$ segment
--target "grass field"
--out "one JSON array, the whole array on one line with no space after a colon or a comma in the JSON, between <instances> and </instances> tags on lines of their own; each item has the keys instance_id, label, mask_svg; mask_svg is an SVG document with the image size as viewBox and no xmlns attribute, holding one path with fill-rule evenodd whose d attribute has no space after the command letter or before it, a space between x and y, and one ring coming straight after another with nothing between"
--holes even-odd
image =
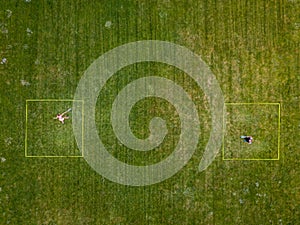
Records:
<instances>
[{"instance_id":1,"label":"grass field","mask_svg":"<svg viewBox=\"0 0 300 225\"><path fill-rule=\"evenodd\" d=\"M262 0L252 1L184 0L140 1L110 0L91 1L83 0L12 0L8 1L0 0L0 101L1 105L0 142L0 224L63 224L216 224L284 224L295 225L300 223L300 138L300 51L300 0ZM71 107L70 102L25 102L29 99L73 99L78 82L92 62L106 52L120 45L141 40L162 40L184 46L200 56L204 60L216 77L223 92L226 103L280 103L280 114L277 105L227 105L226 134L224 138L224 145L211 165L204 172L198 172L198 166L208 140L211 127L210 111L205 94L187 74L169 65L152 62L143 62L128 66L115 73L101 91L97 102L95 115L98 133L107 150L116 158L129 164L142 166L157 163L171 154L180 136L180 119L174 107L165 100L151 97L137 103L130 113L130 125L133 133L140 138L148 138L150 118L158 116L166 120L169 132L161 145L154 150L147 152L134 151L121 144L115 136L110 119L112 103L122 88L138 78L155 75L171 79L183 88L191 97L197 108L201 125L198 146L192 158L183 169L170 178L160 183L139 187L127 186L111 182L94 171L82 157L25 157L25 148L29 155L43 156L48 155L73 156L80 155L72 130L72 118L63 125L52 119L59 113ZM254 139L252 146L241 142L240 135L252 135ZM280 160L222 160L226 158L272 158Z\"/></svg>"}]
</instances>

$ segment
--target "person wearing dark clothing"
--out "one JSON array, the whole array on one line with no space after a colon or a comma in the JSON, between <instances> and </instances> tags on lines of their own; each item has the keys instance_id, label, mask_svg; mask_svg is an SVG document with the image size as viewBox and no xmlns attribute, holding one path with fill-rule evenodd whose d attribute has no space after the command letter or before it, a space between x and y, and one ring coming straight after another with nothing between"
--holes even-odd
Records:
<instances>
[{"instance_id":1,"label":"person wearing dark clothing","mask_svg":"<svg viewBox=\"0 0 300 225\"><path fill-rule=\"evenodd\" d=\"M245 142L249 143L247 144L252 144L253 140L252 136L241 136L241 137L244 141Z\"/></svg>"}]
</instances>

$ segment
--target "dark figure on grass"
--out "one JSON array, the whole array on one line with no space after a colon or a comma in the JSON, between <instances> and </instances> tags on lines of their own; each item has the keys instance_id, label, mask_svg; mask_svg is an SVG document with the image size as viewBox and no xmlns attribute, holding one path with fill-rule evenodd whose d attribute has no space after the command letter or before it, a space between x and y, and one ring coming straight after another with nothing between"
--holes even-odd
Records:
<instances>
[{"instance_id":1,"label":"dark figure on grass","mask_svg":"<svg viewBox=\"0 0 300 225\"><path fill-rule=\"evenodd\" d=\"M249 143L247 144L252 144L253 140L252 136L243 136L239 137L242 138L244 142Z\"/></svg>"}]
</instances>

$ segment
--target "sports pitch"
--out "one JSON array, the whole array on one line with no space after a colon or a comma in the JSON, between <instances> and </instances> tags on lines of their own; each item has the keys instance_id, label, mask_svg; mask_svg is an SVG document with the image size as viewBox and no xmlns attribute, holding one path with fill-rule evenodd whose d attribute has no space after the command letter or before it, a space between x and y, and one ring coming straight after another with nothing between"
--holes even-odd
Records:
<instances>
[{"instance_id":1,"label":"sports pitch","mask_svg":"<svg viewBox=\"0 0 300 225\"><path fill-rule=\"evenodd\" d=\"M299 71L300 59L300 0L248 1L179 0L143 1L105 0L101 1L61 0L0 0L0 79L1 127L0 140L0 224L86 225L103 224L214 224L268 224L297 225L300 220L300 149L300 75ZM135 103L128 114L128 126L132 135L141 140L153 140L160 140L159 145L148 151L140 151L127 147L121 135L116 135L116 129L123 129L123 110L114 112L115 101L123 91L125 98L123 108L133 99L139 99L138 85L132 92L124 92L127 87L138 80L155 77L173 82L183 90L194 104L200 126L185 133L189 140L184 146L188 149L193 131L198 131L195 151L182 168L170 177L149 185L123 185L124 171L114 174L114 167L106 173L115 175L122 174L118 182L99 172L91 160L103 157L94 153L90 135L90 117L95 125L95 131L109 156L124 164L141 168L157 164L168 159L182 138L183 130L182 114L166 99L149 95ZM206 93L189 74L174 66L157 61L142 61L125 66L116 71L99 90L94 90L93 81L87 82L86 93L97 93L94 108L90 107L89 98L81 99L76 97L79 83L97 59L116 48L129 43L148 40L161 41L183 47L201 58L214 76L223 95L224 111L221 118L222 134L214 140L220 144L211 164L201 172L198 168L214 129L212 105ZM182 97L166 85L161 92L175 99ZM72 107L64 124L60 123L55 116ZM254 140L251 146L241 140L240 135L252 135ZM145 90L155 93L159 85L145 85ZM125 57L117 62L104 61L111 65L127 62ZM209 85L214 84L214 80L209 78L205 82ZM111 160L101 160L109 168ZM110 72L104 65L98 71ZM161 56L173 53L161 51ZM160 124L165 121L160 128L155 130L155 126ZM131 144L140 145L134 138ZM187 103L183 98L178 103ZM117 114L117 121L111 117ZM163 166L161 174L167 170Z\"/></svg>"}]
</instances>

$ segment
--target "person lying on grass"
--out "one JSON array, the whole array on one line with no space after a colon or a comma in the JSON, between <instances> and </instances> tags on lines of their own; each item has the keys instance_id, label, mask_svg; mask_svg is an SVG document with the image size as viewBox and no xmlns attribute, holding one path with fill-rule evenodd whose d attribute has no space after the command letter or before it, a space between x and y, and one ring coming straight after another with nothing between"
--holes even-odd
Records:
<instances>
[{"instance_id":1,"label":"person lying on grass","mask_svg":"<svg viewBox=\"0 0 300 225\"><path fill-rule=\"evenodd\" d=\"M249 144L252 144L253 140L252 136L241 136L241 137L244 141L245 142Z\"/></svg>"},{"instance_id":2,"label":"person lying on grass","mask_svg":"<svg viewBox=\"0 0 300 225\"><path fill-rule=\"evenodd\" d=\"M71 108L66 111L60 114L57 114L56 118L55 116L54 119L58 119L62 124L64 124L64 120L67 119L69 119L69 117L64 115L68 114L67 113L71 111Z\"/></svg>"}]
</instances>

